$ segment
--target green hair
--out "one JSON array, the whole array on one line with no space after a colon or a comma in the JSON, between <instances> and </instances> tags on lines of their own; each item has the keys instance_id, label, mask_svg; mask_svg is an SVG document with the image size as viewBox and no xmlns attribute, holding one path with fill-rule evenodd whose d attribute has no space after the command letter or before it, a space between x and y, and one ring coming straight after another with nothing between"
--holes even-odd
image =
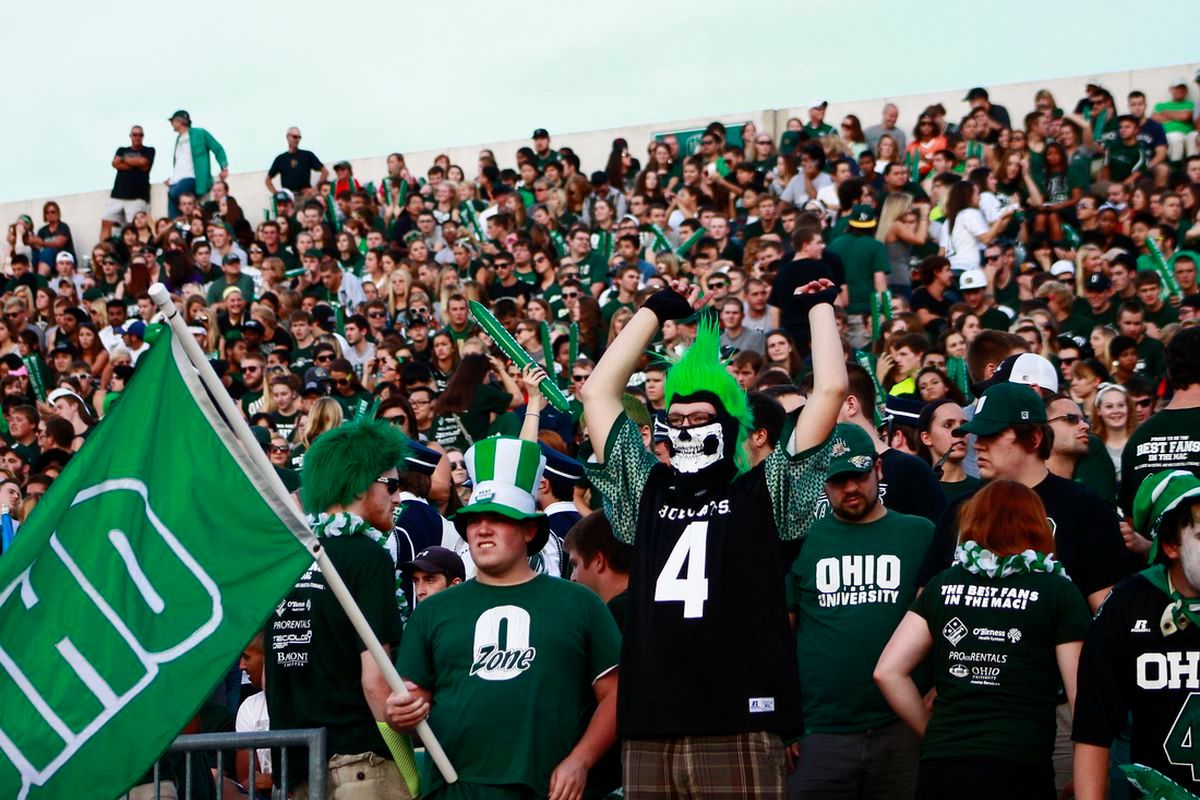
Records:
<instances>
[{"instance_id":1,"label":"green hair","mask_svg":"<svg viewBox=\"0 0 1200 800\"><path fill-rule=\"evenodd\" d=\"M668 407L679 397L684 397L703 391L714 393L728 414L739 424L734 451L734 459L738 474L746 472L751 467L743 445L754 425L753 414L746 395L735 379L726 369L720 354L720 331L714 315L706 314L699 321L695 340L668 370L664 385L664 399Z\"/></svg>"},{"instance_id":2,"label":"green hair","mask_svg":"<svg viewBox=\"0 0 1200 800\"><path fill-rule=\"evenodd\" d=\"M405 459L409 452L408 439L399 428L386 421L369 419L357 419L321 434L306 452L302 469L301 493L304 509L309 513L323 512L334 506L347 506L366 491L381 474L392 468L405 472Z\"/></svg>"}]
</instances>

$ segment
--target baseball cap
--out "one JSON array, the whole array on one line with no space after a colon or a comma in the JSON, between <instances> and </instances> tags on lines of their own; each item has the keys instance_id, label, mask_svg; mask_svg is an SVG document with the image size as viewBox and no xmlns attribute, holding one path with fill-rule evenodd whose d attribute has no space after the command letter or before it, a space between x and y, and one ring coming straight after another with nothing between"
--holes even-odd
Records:
<instances>
[{"instance_id":1,"label":"baseball cap","mask_svg":"<svg viewBox=\"0 0 1200 800\"><path fill-rule=\"evenodd\" d=\"M63 339L59 339L55 344L51 351L53 353L57 353L62 352L74 355L77 351L70 341Z\"/></svg>"},{"instance_id":2,"label":"baseball cap","mask_svg":"<svg viewBox=\"0 0 1200 800\"><path fill-rule=\"evenodd\" d=\"M1059 382L1058 372L1049 360L1040 355L1032 353L1023 353L1018 355L1010 356L1000 363L995 373L998 381L1033 386L1052 392L1058 392Z\"/></svg>"},{"instance_id":3,"label":"baseball cap","mask_svg":"<svg viewBox=\"0 0 1200 800\"><path fill-rule=\"evenodd\" d=\"M825 477L830 479L840 474L849 473L865 474L873 468L876 458L875 446L869 434L859 426L849 423L839 423L834 429L831 447L831 458Z\"/></svg>"},{"instance_id":4,"label":"baseball cap","mask_svg":"<svg viewBox=\"0 0 1200 800\"><path fill-rule=\"evenodd\" d=\"M1170 80L1169 88L1172 88L1181 86L1186 88L1189 84L1182 75L1177 75ZM1200 71L1196 74L1200 77Z\"/></svg>"},{"instance_id":5,"label":"baseball cap","mask_svg":"<svg viewBox=\"0 0 1200 800\"><path fill-rule=\"evenodd\" d=\"M438 546L432 546L417 553L413 560L400 564L400 570L403 574L410 575L414 569L433 574L445 574L449 580L455 579L465 580L465 568L461 558L450 549Z\"/></svg>"},{"instance_id":6,"label":"baseball cap","mask_svg":"<svg viewBox=\"0 0 1200 800\"><path fill-rule=\"evenodd\" d=\"M893 422L900 424L915 426L918 424L919 418L925 404L920 400L899 396L895 396L888 394L885 400L885 413L891 416Z\"/></svg>"},{"instance_id":7,"label":"baseball cap","mask_svg":"<svg viewBox=\"0 0 1200 800\"><path fill-rule=\"evenodd\" d=\"M284 189L280 189L282 190L276 191L273 197L276 202L290 202L294 201L294 197L291 191Z\"/></svg>"},{"instance_id":8,"label":"baseball cap","mask_svg":"<svg viewBox=\"0 0 1200 800\"><path fill-rule=\"evenodd\" d=\"M70 398L75 400L82 405L86 406L86 402L75 392L68 388L59 388L50 392L47 398L47 403L52 404L61 398Z\"/></svg>"},{"instance_id":9,"label":"baseball cap","mask_svg":"<svg viewBox=\"0 0 1200 800\"><path fill-rule=\"evenodd\" d=\"M973 418L955 430L956 434L975 434L979 436L994 436L1014 424L1035 423L1046 423L1047 419L1042 401L1036 392L1028 386L1019 383L1005 382L990 386L976 403Z\"/></svg>"},{"instance_id":10,"label":"baseball cap","mask_svg":"<svg viewBox=\"0 0 1200 800\"><path fill-rule=\"evenodd\" d=\"M351 164L347 161L343 160L335 163L333 168L336 170L341 169L351 169Z\"/></svg>"},{"instance_id":11,"label":"baseball cap","mask_svg":"<svg viewBox=\"0 0 1200 800\"><path fill-rule=\"evenodd\" d=\"M304 380L305 384L312 383L331 382L332 378L328 370L322 367L314 367L307 368L304 374Z\"/></svg>"},{"instance_id":12,"label":"baseball cap","mask_svg":"<svg viewBox=\"0 0 1200 800\"><path fill-rule=\"evenodd\" d=\"M69 262L73 264L75 263L75 258L70 252L62 251L57 254L56 259L55 257L56 262Z\"/></svg>"},{"instance_id":13,"label":"baseball cap","mask_svg":"<svg viewBox=\"0 0 1200 800\"><path fill-rule=\"evenodd\" d=\"M800 143L802 138L801 132L797 131L785 131L781 136L779 151L785 155L789 155L794 154Z\"/></svg>"},{"instance_id":14,"label":"baseball cap","mask_svg":"<svg viewBox=\"0 0 1200 800\"><path fill-rule=\"evenodd\" d=\"M550 138L550 135L546 129L542 128L534 129L531 139Z\"/></svg>"},{"instance_id":15,"label":"baseball cap","mask_svg":"<svg viewBox=\"0 0 1200 800\"><path fill-rule=\"evenodd\" d=\"M243 333L255 332L261 335L261 334L265 333L265 328L262 323L257 320L252 319L246 321L240 326Z\"/></svg>"},{"instance_id":16,"label":"baseball cap","mask_svg":"<svg viewBox=\"0 0 1200 800\"><path fill-rule=\"evenodd\" d=\"M1075 274L1075 266L1073 262L1063 259L1054 262L1050 268L1050 274L1057 277L1067 274Z\"/></svg>"},{"instance_id":17,"label":"baseball cap","mask_svg":"<svg viewBox=\"0 0 1200 800\"><path fill-rule=\"evenodd\" d=\"M973 290L986 289L988 284L986 274L980 269L968 269L961 274L959 281L959 287L960 291L969 291Z\"/></svg>"},{"instance_id":18,"label":"baseball cap","mask_svg":"<svg viewBox=\"0 0 1200 800\"><path fill-rule=\"evenodd\" d=\"M543 442L539 442L542 453L546 459L546 463L543 475L548 479L576 483L584 478L583 466L576 460L556 450Z\"/></svg>"},{"instance_id":19,"label":"baseball cap","mask_svg":"<svg viewBox=\"0 0 1200 800\"><path fill-rule=\"evenodd\" d=\"M1101 272L1096 272L1089 275L1085 282L1085 291L1106 291L1111 288L1112 284L1110 278Z\"/></svg>"},{"instance_id":20,"label":"baseball cap","mask_svg":"<svg viewBox=\"0 0 1200 800\"><path fill-rule=\"evenodd\" d=\"M978 99L988 99L989 95L986 89L982 87L973 87L962 100L968 102Z\"/></svg>"},{"instance_id":21,"label":"baseball cap","mask_svg":"<svg viewBox=\"0 0 1200 800\"><path fill-rule=\"evenodd\" d=\"M132 335L144 338L146 327L144 322L140 319L135 319L116 331L123 335Z\"/></svg>"},{"instance_id":22,"label":"baseball cap","mask_svg":"<svg viewBox=\"0 0 1200 800\"><path fill-rule=\"evenodd\" d=\"M442 454L411 439L408 443L408 452L405 458L406 469L425 475L432 475L440 462Z\"/></svg>"},{"instance_id":23,"label":"baseball cap","mask_svg":"<svg viewBox=\"0 0 1200 800\"><path fill-rule=\"evenodd\" d=\"M186 328L189 334L201 336L207 336L208 332L207 328L199 325L190 325Z\"/></svg>"},{"instance_id":24,"label":"baseball cap","mask_svg":"<svg viewBox=\"0 0 1200 800\"><path fill-rule=\"evenodd\" d=\"M806 107L810 109L815 108L824 108L828 105L828 101L822 98L813 98L807 103Z\"/></svg>"},{"instance_id":25,"label":"baseball cap","mask_svg":"<svg viewBox=\"0 0 1200 800\"><path fill-rule=\"evenodd\" d=\"M600 171L596 171L591 174L590 183L595 186L603 185L608 182L608 174L602 170Z\"/></svg>"},{"instance_id":26,"label":"baseball cap","mask_svg":"<svg viewBox=\"0 0 1200 800\"><path fill-rule=\"evenodd\" d=\"M864 204L857 204L851 210L848 225L855 228L871 228L875 226L876 222L874 210L871 206Z\"/></svg>"},{"instance_id":27,"label":"baseball cap","mask_svg":"<svg viewBox=\"0 0 1200 800\"><path fill-rule=\"evenodd\" d=\"M191 122L190 114L185 110L180 109L175 111L168 119L168 121L172 121L178 119L186 123L190 124Z\"/></svg>"},{"instance_id":28,"label":"baseball cap","mask_svg":"<svg viewBox=\"0 0 1200 800\"><path fill-rule=\"evenodd\" d=\"M241 263L241 258L239 254L235 252L231 252L222 257L222 264Z\"/></svg>"},{"instance_id":29,"label":"baseball cap","mask_svg":"<svg viewBox=\"0 0 1200 800\"><path fill-rule=\"evenodd\" d=\"M321 259L324 254L320 249L314 248L310 248L303 252L302 257L309 258L314 258Z\"/></svg>"}]
</instances>

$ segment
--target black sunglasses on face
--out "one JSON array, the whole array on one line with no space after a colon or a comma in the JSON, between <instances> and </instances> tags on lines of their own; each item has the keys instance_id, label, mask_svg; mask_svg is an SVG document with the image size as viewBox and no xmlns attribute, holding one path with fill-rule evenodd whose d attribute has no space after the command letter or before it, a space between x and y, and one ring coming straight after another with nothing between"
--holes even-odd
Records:
<instances>
[{"instance_id":1,"label":"black sunglasses on face","mask_svg":"<svg viewBox=\"0 0 1200 800\"><path fill-rule=\"evenodd\" d=\"M384 484L387 488L387 491L389 495L395 494L400 488L400 479L397 477L382 477L375 480L376 483Z\"/></svg>"},{"instance_id":2,"label":"black sunglasses on face","mask_svg":"<svg viewBox=\"0 0 1200 800\"><path fill-rule=\"evenodd\" d=\"M270 445L269 449L271 453L276 453L285 454L289 452L289 448L285 445Z\"/></svg>"},{"instance_id":3,"label":"black sunglasses on face","mask_svg":"<svg viewBox=\"0 0 1200 800\"><path fill-rule=\"evenodd\" d=\"M389 422L394 425L403 426L407 424L407 417L401 414L392 417L384 418Z\"/></svg>"}]
</instances>

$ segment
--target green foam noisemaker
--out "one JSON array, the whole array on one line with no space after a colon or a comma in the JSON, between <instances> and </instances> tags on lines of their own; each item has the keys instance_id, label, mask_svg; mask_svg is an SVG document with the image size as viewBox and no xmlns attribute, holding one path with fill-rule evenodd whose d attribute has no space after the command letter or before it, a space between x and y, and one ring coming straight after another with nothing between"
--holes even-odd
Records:
<instances>
[{"instance_id":1,"label":"green foam noisemaker","mask_svg":"<svg viewBox=\"0 0 1200 800\"><path fill-rule=\"evenodd\" d=\"M1145 242L1150 254L1152 262L1161 279L1169 297L1182 297L1182 290L1174 276L1174 272L1168 264L1158 244L1153 237L1147 236Z\"/></svg>"},{"instance_id":2,"label":"green foam noisemaker","mask_svg":"<svg viewBox=\"0 0 1200 800\"><path fill-rule=\"evenodd\" d=\"M468 302L472 315L476 321L493 340L500 349L521 369L536 362L529 354L503 327L485 306L476 301L472 300ZM561 411L569 412L570 408L569 401L559 388L555 380L549 375L539 383L539 389L551 404Z\"/></svg>"},{"instance_id":3,"label":"green foam noisemaker","mask_svg":"<svg viewBox=\"0 0 1200 800\"><path fill-rule=\"evenodd\" d=\"M572 322L568 328L569 343L568 368L573 370L579 358L579 326L578 322Z\"/></svg>"},{"instance_id":4,"label":"green foam noisemaker","mask_svg":"<svg viewBox=\"0 0 1200 800\"><path fill-rule=\"evenodd\" d=\"M855 360L870 376L874 385L876 393L876 401L874 411L874 422L876 430L882 426L884 420L885 400L887 394L879 382L874 370L871 365L870 361L865 352L860 350L856 352Z\"/></svg>"},{"instance_id":5,"label":"green foam noisemaker","mask_svg":"<svg viewBox=\"0 0 1200 800\"><path fill-rule=\"evenodd\" d=\"M559 257L561 258L566 256L568 252L568 248L562 235L558 230L550 230L549 235L552 242Z\"/></svg>"},{"instance_id":6,"label":"green foam noisemaker","mask_svg":"<svg viewBox=\"0 0 1200 800\"><path fill-rule=\"evenodd\" d=\"M701 227L691 236L687 240L683 241L674 253L678 256L685 256L688 251L702 238L707 234L706 228Z\"/></svg>"},{"instance_id":7,"label":"green foam noisemaker","mask_svg":"<svg viewBox=\"0 0 1200 800\"><path fill-rule=\"evenodd\" d=\"M559 376L558 371L555 367L555 362L553 356L553 349L549 326L544 319L539 324L539 332L543 353L544 367L547 375L551 377L557 385Z\"/></svg>"},{"instance_id":8,"label":"green foam noisemaker","mask_svg":"<svg viewBox=\"0 0 1200 800\"><path fill-rule=\"evenodd\" d=\"M1143 800L1198 800L1197 796L1158 771L1140 764L1117 765L1128 781L1141 792Z\"/></svg>"},{"instance_id":9,"label":"green foam noisemaker","mask_svg":"<svg viewBox=\"0 0 1200 800\"><path fill-rule=\"evenodd\" d=\"M648 227L649 231L653 234L654 240L652 247L655 253L670 252L671 248L670 244L661 228L651 223Z\"/></svg>"},{"instance_id":10,"label":"green foam noisemaker","mask_svg":"<svg viewBox=\"0 0 1200 800\"><path fill-rule=\"evenodd\" d=\"M47 398L41 365L38 356L31 354L22 357L22 361L27 371L31 386L37 400L45 402Z\"/></svg>"},{"instance_id":11,"label":"green foam noisemaker","mask_svg":"<svg viewBox=\"0 0 1200 800\"><path fill-rule=\"evenodd\" d=\"M1077 230L1067 223L1062 223L1061 227L1064 240L1070 245L1072 249L1078 249L1081 243L1081 238Z\"/></svg>"}]
</instances>

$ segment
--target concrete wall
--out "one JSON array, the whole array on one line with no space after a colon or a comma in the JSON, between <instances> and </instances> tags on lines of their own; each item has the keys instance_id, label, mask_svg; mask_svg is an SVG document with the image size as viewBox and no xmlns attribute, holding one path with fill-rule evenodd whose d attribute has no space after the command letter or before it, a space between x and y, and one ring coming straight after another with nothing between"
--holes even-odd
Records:
<instances>
[{"instance_id":1,"label":"concrete wall","mask_svg":"<svg viewBox=\"0 0 1200 800\"><path fill-rule=\"evenodd\" d=\"M751 121L777 138L791 116L808 119L804 108L759 110L577 133L555 135L552 146L570 146L579 155L586 171L602 169L614 138L623 136L644 164L647 143L658 133L702 127L715 119L729 124ZM898 125L909 134L921 109L940 101L947 109L949 119L956 120L965 113L969 105L961 100L969 87L960 87L921 94L848 101L831 100L826 121L835 126L845 113L857 114L865 128L878 122L884 102L895 102L901 113ZM55 197L34 198L0 204L0 221L7 225L22 213L28 214L41 226L41 206L48 199L58 200L65 220L72 228L80 255L86 254L97 238L100 214L110 189ZM987 87L993 102L1007 107L1017 127L1025 113L1032 110L1034 93L1043 88L1051 90L1060 106L1070 111L1082 93L1090 75ZM1124 111L1126 93L1135 88L1146 92L1150 104L1166 99L1171 78L1182 75L1190 83L1200 63L1108 73L1095 76L1115 96L1119 110ZM439 153L446 153L454 164L461 164L470 177L474 174L478 151L484 147L494 150L503 166L512 165L515 150L530 143L523 139L406 153L407 164L414 174L422 175ZM228 181L232 195L237 198L250 220L260 220L269 200L263 181L265 170L231 175ZM375 157L352 160L355 174L362 182L377 180L386 173L386 153ZM152 213L159 215L166 213L166 188L159 184L152 187ZM1192 99L1200 100L1192 84Z\"/></svg>"}]
</instances>

